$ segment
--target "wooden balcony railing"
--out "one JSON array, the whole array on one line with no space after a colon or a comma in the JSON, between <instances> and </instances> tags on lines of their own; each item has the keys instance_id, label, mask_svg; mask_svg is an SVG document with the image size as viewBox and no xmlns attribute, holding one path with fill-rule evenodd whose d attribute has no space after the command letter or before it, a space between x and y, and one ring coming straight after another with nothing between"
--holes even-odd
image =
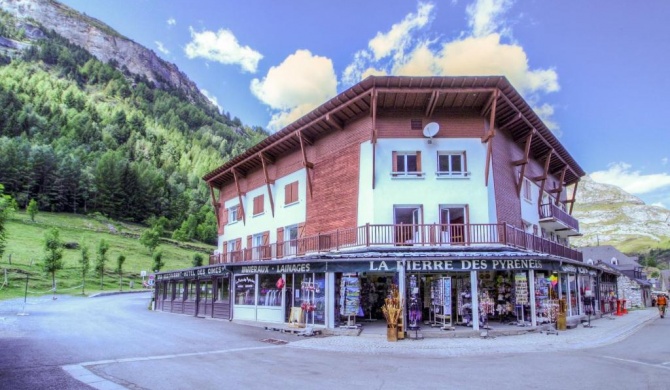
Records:
<instances>
[{"instance_id":1,"label":"wooden balcony railing","mask_svg":"<svg viewBox=\"0 0 670 390\"><path fill-rule=\"evenodd\" d=\"M447 225L433 224L367 225L335 231L297 239L210 256L210 264L279 259L290 257L299 257L315 253L335 251L348 248L376 246L413 247L438 247L484 245L502 245L539 252L581 261L582 256L580 252L531 234L507 224L453 224Z\"/></svg>"},{"instance_id":2,"label":"wooden balcony railing","mask_svg":"<svg viewBox=\"0 0 670 390\"><path fill-rule=\"evenodd\" d=\"M549 218L554 218L561 222L572 229L578 232L579 230L579 225L578 220L559 207L552 203L542 204L540 207L540 219Z\"/></svg>"}]
</instances>

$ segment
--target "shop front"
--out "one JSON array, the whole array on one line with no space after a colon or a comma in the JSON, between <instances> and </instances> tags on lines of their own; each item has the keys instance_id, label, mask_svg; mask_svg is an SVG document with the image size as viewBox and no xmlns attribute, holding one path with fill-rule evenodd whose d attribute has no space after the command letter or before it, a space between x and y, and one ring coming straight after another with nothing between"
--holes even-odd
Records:
<instances>
[{"instance_id":1,"label":"shop front","mask_svg":"<svg viewBox=\"0 0 670 390\"><path fill-rule=\"evenodd\" d=\"M155 293L156 310L202 317L231 319L230 300L230 278L229 271L224 266L214 266L156 274Z\"/></svg>"},{"instance_id":2,"label":"shop front","mask_svg":"<svg viewBox=\"0 0 670 390\"><path fill-rule=\"evenodd\" d=\"M241 265L212 266L158 274L156 278L156 309L169 312L293 327L312 327L324 328L357 327L364 322L383 321L382 306L392 290L397 288L403 300L403 331L429 326L449 330L462 326L476 330L489 328L493 325L536 326L556 322L561 299L565 300L566 317L576 319L607 310L602 299L609 296L613 287L606 274L599 270L545 258L469 258L429 257L422 254L400 257L382 253L372 258L363 258L368 254L352 255L347 258L316 258L300 262L258 262Z\"/></svg>"}]
</instances>

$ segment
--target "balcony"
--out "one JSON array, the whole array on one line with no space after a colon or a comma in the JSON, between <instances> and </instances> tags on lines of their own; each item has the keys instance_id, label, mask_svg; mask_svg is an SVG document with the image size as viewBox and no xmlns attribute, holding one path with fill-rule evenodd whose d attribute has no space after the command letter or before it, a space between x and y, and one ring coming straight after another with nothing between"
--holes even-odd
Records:
<instances>
[{"instance_id":1,"label":"balcony","mask_svg":"<svg viewBox=\"0 0 670 390\"><path fill-rule=\"evenodd\" d=\"M552 203L548 203L540 205L540 224L548 230L556 232L567 232L567 236L579 235L579 224L577 220L559 207Z\"/></svg>"},{"instance_id":2,"label":"balcony","mask_svg":"<svg viewBox=\"0 0 670 390\"><path fill-rule=\"evenodd\" d=\"M373 246L383 246L396 247L402 251L402 247L437 248L460 247L470 247L478 245L500 245L512 248L533 251L580 261L582 260L582 253L559 244L531 234L507 224L499 224L458 224L442 225L438 224L394 225L367 225L325 233L293 240L219 254L210 256L210 264L252 261L273 260L331 252L351 248L361 248Z\"/></svg>"}]
</instances>

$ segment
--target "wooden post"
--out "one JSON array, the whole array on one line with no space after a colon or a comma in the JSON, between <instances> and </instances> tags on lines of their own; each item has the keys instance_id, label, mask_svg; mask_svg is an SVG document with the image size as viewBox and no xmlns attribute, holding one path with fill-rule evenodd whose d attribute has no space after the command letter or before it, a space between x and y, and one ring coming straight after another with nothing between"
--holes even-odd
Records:
<instances>
[{"instance_id":1,"label":"wooden post","mask_svg":"<svg viewBox=\"0 0 670 390\"><path fill-rule=\"evenodd\" d=\"M369 247L370 245L370 224L368 223L366 223L366 232L365 230L366 236L366 247Z\"/></svg>"}]
</instances>

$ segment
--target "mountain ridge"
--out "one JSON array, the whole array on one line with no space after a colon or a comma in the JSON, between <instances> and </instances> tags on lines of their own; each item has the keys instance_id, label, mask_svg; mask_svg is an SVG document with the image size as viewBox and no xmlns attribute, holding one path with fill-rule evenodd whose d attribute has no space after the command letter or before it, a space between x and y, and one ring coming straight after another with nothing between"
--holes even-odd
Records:
<instances>
[{"instance_id":1,"label":"mountain ridge","mask_svg":"<svg viewBox=\"0 0 670 390\"><path fill-rule=\"evenodd\" d=\"M54 0L0 0L0 8L25 21L30 17L46 28L51 29L71 42L85 49L103 63L116 61L120 67L125 67L132 73L143 76L161 88L168 86L183 91L190 100L212 107L216 106L204 95L193 81L174 64L160 58L154 51L143 46L124 36L100 20L81 13L65 5Z\"/></svg>"},{"instance_id":2,"label":"mountain ridge","mask_svg":"<svg viewBox=\"0 0 670 390\"><path fill-rule=\"evenodd\" d=\"M661 246L670 239L670 211L662 207L646 204L637 197L616 186L596 182L588 176L584 176L578 186L573 216L579 220L582 237L572 238L571 242L575 247L594 246L608 244L616 247L623 252L636 252L645 251L655 246Z\"/></svg>"}]
</instances>

